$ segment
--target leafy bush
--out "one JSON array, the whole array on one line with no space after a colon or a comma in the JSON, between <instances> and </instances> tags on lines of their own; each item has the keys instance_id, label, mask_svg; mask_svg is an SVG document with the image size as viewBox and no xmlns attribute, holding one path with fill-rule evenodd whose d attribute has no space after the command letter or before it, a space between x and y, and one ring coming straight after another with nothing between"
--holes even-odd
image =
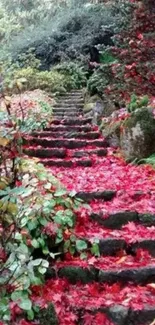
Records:
<instances>
[{"instance_id":1,"label":"leafy bush","mask_svg":"<svg viewBox=\"0 0 155 325\"><path fill-rule=\"evenodd\" d=\"M53 70L58 72L64 75L65 76L67 88L80 88L84 86L86 86L87 80L87 73L82 66L75 62L64 62L64 63L57 65Z\"/></svg>"},{"instance_id":2,"label":"leafy bush","mask_svg":"<svg viewBox=\"0 0 155 325\"><path fill-rule=\"evenodd\" d=\"M22 90L33 90L39 88L39 89L47 91L51 93L63 93L69 90L79 88L85 86L87 81L85 69L84 71L83 67L79 63L75 62L65 62L56 66L49 71L40 71L39 69L40 65L40 61L33 55L31 51L26 54L20 55L17 62L13 64L12 63L6 64L5 68L3 67L4 82L3 83L4 90L9 93L18 92L19 90L17 86L18 81L22 83Z\"/></svg>"},{"instance_id":3,"label":"leafy bush","mask_svg":"<svg viewBox=\"0 0 155 325\"><path fill-rule=\"evenodd\" d=\"M115 62L117 62L116 57L112 55L109 51L101 51L100 54L100 62L104 64L109 64Z\"/></svg>"},{"instance_id":4,"label":"leafy bush","mask_svg":"<svg viewBox=\"0 0 155 325\"><path fill-rule=\"evenodd\" d=\"M38 311L35 303L31 301L31 286L43 283L45 274L49 266L49 261L52 264L56 258L63 256L68 250L71 254L82 253L87 247L87 243L79 239L72 235L72 228L74 227L76 219L76 211L81 205L81 201L75 198L75 193L68 193L56 178L51 175L43 165L39 164L36 159L29 159L22 156L22 147L23 139L26 135L28 131L45 126L43 116L46 116L46 123L51 113L46 103L41 103L40 120L37 125L36 117L31 109L31 114L25 119L18 118L18 114L10 112L10 103L6 97L6 111L0 112L0 167L1 171L0 180L0 284L0 320L12 323L10 306L17 307L14 311L14 316L19 316L23 312L29 320L33 319ZM54 314L54 308L50 307ZM41 320L41 314L37 316Z\"/></svg>"},{"instance_id":5,"label":"leafy bush","mask_svg":"<svg viewBox=\"0 0 155 325\"><path fill-rule=\"evenodd\" d=\"M88 81L87 86L88 90L92 95L97 93L101 95L103 94L104 90L110 83L113 78L112 74L109 68L109 65L107 64L103 64L105 65L101 65L95 69L93 73L90 77Z\"/></svg>"},{"instance_id":6,"label":"leafy bush","mask_svg":"<svg viewBox=\"0 0 155 325\"><path fill-rule=\"evenodd\" d=\"M143 107L147 107L149 102L149 97L146 95L142 97L139 97L134 94L131 97L130 103L128 105L128 111L131 112L139 108Z\"/></svg>"}]
</instances>

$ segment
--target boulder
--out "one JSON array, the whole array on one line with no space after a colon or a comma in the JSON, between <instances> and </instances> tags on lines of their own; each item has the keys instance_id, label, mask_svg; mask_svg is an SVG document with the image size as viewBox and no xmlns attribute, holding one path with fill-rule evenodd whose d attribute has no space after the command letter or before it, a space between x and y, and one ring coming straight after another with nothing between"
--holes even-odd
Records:
<instances>
[{"instance_id":1,"label":"boulder","mask_svg":"<svg viewBox=\"0 0 155 325\"><path fill-rule=\"evenodd\" d=\"M114 121L116 122L106 123L108 124L104 126L102 133L104 137L105 137L108 142L109 146L116 148L120 145L120 127L122 123L122 121Z\"/></svg>"},{"instance_id":2,"label":"boulder","mask_svg":"<svg viewBox=\"0 0 155 325\"><path fill-rule=\"evenodd\" d=\"M86 95L85 98L84 112L86 116L93 117L93 123L99 125L101 122L102 117L106 117L111 115L115 110L116 112L116 108L113 102L105 98L101 98L100 96L96 95L90 97Z\"/></svg>"},{"instance_id":3,"label":"boulder","mask_svg":"<svg viewBox=\"0 0 155 325\"><path fill-rule=\"evenodd\" d=\"M120 140L120 144L122 152L124 156L127 160L131 161L134 159L140 159L148 157L155 152L155 120L152 111L146 108L141 108L132 113L130 117L123 123L123 127L121 129Z\"/></svg>"}]
</instances>

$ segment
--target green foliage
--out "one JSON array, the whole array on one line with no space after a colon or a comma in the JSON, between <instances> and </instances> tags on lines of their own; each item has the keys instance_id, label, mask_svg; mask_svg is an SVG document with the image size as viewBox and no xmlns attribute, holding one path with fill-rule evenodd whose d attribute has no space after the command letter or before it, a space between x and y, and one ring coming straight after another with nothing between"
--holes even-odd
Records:
<instances>
[{"instance_id":1,"label":"green foliage","mask_svg":"<svg viewBox=\"0 0 155 325\"><path fill-rule=\"evenodd\" d=\"M138 97L137 95L133 94L131 97L130 103L128 105L128 110L129 112L133 112L134 110L139 109L137 108L147 107L149 102L149 97L146 95L142 97Z\"/></svg>"},{"instance_id":2,"label":"green foliage","mask_svg":"<svg viewBox=\"0 0 155 325\"><path fill-rule=\"evenodd\" d=\"M55 66L54 71L56 71L65 76L67 88L71 89L72 88L76 89L77 88L81 88L85 86L86 86L87 78L87 73L81 65L80 67L80 64L76 62L65 62L61 64Z\"/></svg>"},{"instance_id":3,"label":"green foliage","mask_svg":"<svg viewBox=\"0 0 155 325\"><path fill-rule=\"evenodd\" d=\"M107 64L104 64L95 69L94 72L89 79L87 85L88 91L89 91L91 95L93 95L97 93L99 94L103 94L104 90L109 84L112 78L113 78L112 74L111 74Z\"/></svg>"},{"instance_id":4,"label":"green foliage","mask_svg":"<svg viewBox=\"0 0 155 325\"><path fill-rule=\"evenodd\" d=\"M7 101L7 113L0 116L4 119L1 125L0 144L2 155L0 162L3 172L0 178L0 248L2 257L0 261L0 320L9 321L11 316L9 306L10 301L15 302L21 308L28 319L32 320L35 318L42 320L46 313L48 323L57 324L53 308L49 306L49 310L42 312L38 312L35 305L31 300L31 286L42 284L50 262L59 257L68 251L72 254L80 254L81 258L87 257L85 251L89 250L88 243L72 235L72 229L74 228L76 219L76 211L81 205L81 201L75 198L76 193L68 193L53 175L51 175L43 165L38 163L37 159L22 158L22 138L25 133L39 127L41 128L45 117L48 119L51 114L48 104L40 101L41 110L38 115L42 115L37 125L36 117L30 109L31 114L25 119L20 120L15 115L9 115L10 104ZM8 120L14 127L3 127ZM53 313L53 320L48 321L52 311ZM9 161L9 168L7 171L7 165ZM10 157L10 152L15 155Z\"/></svg>"},{"instance_id":5,"label":"green foliage","mask_svg":"<svg viewBox=\"0 0 155 325\"><path fill-rule=\"evenodd\" d=\"M138 160L138 163L142 163L152 165L154 168L155 164L155 154L151 155L150 157L143 159L142 158L139 162Z\"/></svg>"},{"instance_id":6,"label":"green foliage","mask_svg":"<svg viewBox=\"0 0 155 325\"><path fill-rule=\"evenodd\" d=\"M21 82L22 86L21 85L22 91L27 90L33 90L38 88L46 91L52 93L63 93L72 89L83 87L86 83L86 73L83 68L79 63L75 62L65 62L62 64L57 65L49 71L39 71L40 61L36 58L30 49L29 53L18 56L18 61L14 64L10 63L10 62L3 67L3 73L4 77L3 86L4 91L8 93L12 93L19 92L19 87L16 86Z\"/></svg>"},{"instance_id":7,"label":"green foliage","mask_svg":"<svg viewBox=\"0 0 155 325\"><path fill-rule=\"evenodd\" d=\"M15 186L12 190L7 182L5 188L0 191L0 203L1 227L6 228L5 235L0 234L0 244L7 254L7 259L2 268L4 272L0 273L0 286L16 284L17 289L11 295L11 300L16 301L20 308L27 312L28 316L34 312L32 303L29 296L31 285L37 285L42 283L44 276L49 265L48 261L41 257L43 255L53 259L58 255L62 254L66 248L64 245L64 238L66 230L73 227L75 222L74 208L80 205L75 199L70 197L55 178L47 172L45 168L40 164L36 164L34 160L18 160L18 165L15 166L18 168L18 178L22 186ZM84 241L76 240L77 251L86 250L87 246ZM40 250L40 257L35 259L35 250ZM9 295L5 292L1 304L3 304L3 299ZM4 308L0 304L0 308L5 315ZM47 243L50 237L50 245ZM4 319L2 314L0 319ZM15 226L12 228L12 223Z\"/></svg>"},{"instance_id":8,"label":"green foliage","mask_svg":"<svg viewBox=\"0 0 155 325\"><path fill-rule=\"evenodd\" d=\"M115 57L108 51L104 51L102 52L101 50L100 55L100 63L107 64L114 63L114 62L116 63L117 61Z\"/></svg>"}]
</instances>

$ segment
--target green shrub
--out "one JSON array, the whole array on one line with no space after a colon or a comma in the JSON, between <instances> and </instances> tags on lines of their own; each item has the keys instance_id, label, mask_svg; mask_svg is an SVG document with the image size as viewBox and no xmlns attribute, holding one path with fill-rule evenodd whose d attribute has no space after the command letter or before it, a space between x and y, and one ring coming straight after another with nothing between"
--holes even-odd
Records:
<instances>
[{"instance_id":1,"label":"green shrub","mask_svg":"<svg viewBox=\"0 0 155 325\"><path fill-rule=\"evenodd\" d=\"M18 81L22 83L22 91L29 90L33 90L38 88L46 91L52 93L63 93L72 89L77 89L86 85L87 78L86 77L86 73L82 67L78 63L74 62L67 62L58 65L49 71L40 71L39 68L40 62L36 59L32 53L27 54L29 55L25 55L20 56L19 60L13 65L11 64L9 68L7 66L5 69L6 72L3 72L4 76L5 76L4 81L4 89L9 93L15 93L19 90L17 86Z\"/></svg>"},{"instance_id":2,"label":"green shrub","mask_svg":"<svg viewBox=\"0 0 155 325\"><path fill-rule=\"evenodd\" d=\"M147 107L149 102L149 97L146 95L142 97L138 97L137 95L133 94L131 97L130 103L128 105L128 110L129 112L133 112L134 110L139 109L137 108Z\"/></svg>"},{"instance_id":3,"label":"green shrub","mask_svg":"<svg viewBox=\"0 0 155 325\"><path fill-rule=\"evenodd\" d=\"M108 51L104 51L102 52L101 50L100 57L100 62L106 64L117 62L116 58Z\"/></svg>"},{"instance_id":4,"label":"green shrub","mask_svg":"<svg viewBox=\"0 0 155 325\"><path fill-rule=\"evenodd\" d=\"M104 90L109 84L113 77L109 68L108 64L106 65L102 65L96 69L89 79L87 85L88 90L92 95L97 93L99 94L103 94Z\"/></svg>"},{"instance_id":5,"label":"green shrub","mask_svg":"<svg viewBox=\"0 0 155 325\"><path fill-rule=\"evenodd\" d=\"M64 62L64 63L57 65L54 69L54 71L56 71L64 75L67 83L67 87L70 88L80 88L84 86L86 86L87 80L87 72L85 71L84 70L82 66L75 62Z\"/></svg>"}]
</instances>

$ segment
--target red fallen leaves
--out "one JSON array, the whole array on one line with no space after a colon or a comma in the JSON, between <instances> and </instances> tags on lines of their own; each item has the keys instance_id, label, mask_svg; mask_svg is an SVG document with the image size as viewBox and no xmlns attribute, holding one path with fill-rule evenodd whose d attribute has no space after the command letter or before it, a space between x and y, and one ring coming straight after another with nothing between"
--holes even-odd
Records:
<instances>
[{"instance_id":1,"label":"red fallen leaves","mask_svg":"<svg viewBox=\"0 0 155 325\"><path fill-rule=\"evenodd\" d=\"M155 228L154 226L150 227L146 227L142 225L138 224L136 224L133 222L129 222L127 225L123 226L121 230L113 230L105 228L97 223L98 222L90 221L90 220L88 216L82 217L79 215L73 233L75 235L79 238L83 238L87 239L91 242L93 243L95 238L96 239L105 239L109 238L116 239L124 239L128 244L133 243L139 242L143 240L155 240Z\"/></svg>"},{"instance_id":2,"label":"red fallen leaves","mask_svg":"<svg viewBox=\"0 0 155 325\"><path fill-rule=\"evenodd\" d=\"M95 309L93 308L107 307L111 307L117 304L136 310L140 310L146 307L150 306L154 306L155 300L155 292L150 285L144 286L137 286L128 284L124 287L118 284L110 285L103 284L99 283L93 283L85 285L80 284L74 285L69 284L67 280L61 279L57 279L53 280L49 280L43 287L34 287L33 290L32 298L34 302L42 307L51 302L55 303L59 318L62 321L61 324L65 324L62 317L65 313L65 309L68 312L74 309L75 314L77 310L84 307L87 312ZM57 294L60 294L61 300L57 301Z\"/></svg>"},{"instance_id":3,"label":"red fallen leaves","mask_svg":"<svg viewBox=\"0 0 155 325\"><path fill-rule=\"evenodd\" d=\"M95 315L89 314L91 313L86 312L83 317L84 323L86 325L97 325L101 324L108 325L112 325L114 324L110 321L108 319L106 315L100 312L99 312Z\"/></svg>"},{"instance_id":4,"label":"red fallen leaves","mask_svg":"<svg viewBox=\"0 0 155 325\"><path fill-rule=\"evenodd\" d=\"M124 210L131 210L146 213L155 213L155 170L149 166L135 166L130 164L126 164L123 159L115 156L109 151L108 157L102 158L94 156L93 161L94 163L92 167L82 168L84 167L77 167L72 169L52 167L51 170L69 190L82 191L88 191L86 192L105 190L117 190L117 195L111 202L95 201L91 202L91 206L94 212L101 211L106 214L123 211Z\"/></svg>"},{"instance_id":5,"label":"red fallen leaves","mask_svg":"<svg viewBox=\"0 0 155 325\"><path fill-rule=\"evenodd\" d=\"M98 202L94 200L90 204L92 211L96 213L102 211L104 219L105 218L107 218L109 214L118 213L116 212L132 211L136 211L140 213L146 213L155 214L155 196L154 194L150 195L144 195L138 200L140 201L132 199L126 192L119 197L118 195L114 198L112 202L101 202L103 201Z\"/></svg>"},{"instance_id":6,"label":"red fallen leaves","mask_svg":"<svg viewBox=\"0 0 155 325\"><path fill-rule=\"evenodd\" d=\"M83 191L87 191L110 190L124 190L130 193L130 191L154 191L155 187L155 170L148 166L135 166L130 164L126 164L124 160L109 154L108 156L104 158L96 157L96 161L92 167L82 168L84 167L78 167L75 169L60 168L52 167L51 172L58 176L60 180L64 183L68 190Z\"/></svg>"},{"instance_id":7,"label":"red fallen leaves","mask_svg":"<svg viewBox=\"0 0 155 325\"><path fill-rule=\"evenodd\" d=\"M152 258L147 251L141 250L143 249L138 249L136 252L136 256L128 255L119 256L113 257L109 256L107 257L98 257L100 258L91 257L86 260L82 260L78 257L77 257L73 259L61 262L57 262L56 265L57 269L59 269L66 266L75 266L84 268L88 268L92 266L98 269L101 269L105 271L110 271L124 269L131 269L141 267L146 267L152 266L150 267L155 267L155 258Z\"/></svg>"},{"instance_id":8,"label":"red fallen leaves","mask_svg":"<svg viewBox=\"0 0 155 325\"><path fill-rule=\"evenodd\" d=\"M38 103L38 101L45 101L51 105L52 106L54 102L44 91L38 89L31 91L27 91L23 93L22 92L22 96L18 95L20 94L14 95L10 98L11 104L11 113L14 114L15 112L16 116L21 117L21 105L25 118L28 114L28 111L31 110L35 111L36 113L40 111ZM0 101L1 107L5 107L4 99Z\"/></svg>"}]
</instances>

